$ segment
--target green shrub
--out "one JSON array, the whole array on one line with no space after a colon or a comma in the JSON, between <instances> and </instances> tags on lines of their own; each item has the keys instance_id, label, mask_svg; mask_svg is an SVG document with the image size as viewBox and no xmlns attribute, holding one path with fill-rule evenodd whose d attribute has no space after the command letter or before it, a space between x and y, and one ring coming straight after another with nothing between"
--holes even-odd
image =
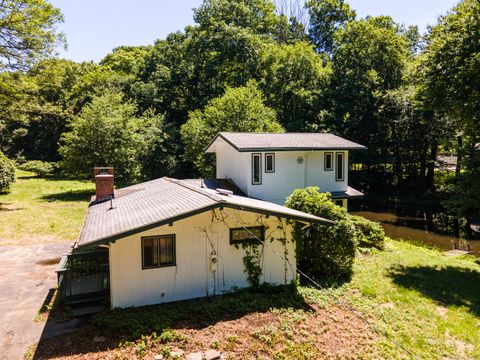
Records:
<instances>
[{"instance_id":1,"label":"green shrub","mask_svg":"<svg viewBox=\"0 0 480 360\"><path fill-rule=\"evenodd\" d=\"M53 176L57 170L57 166L56 163L50 162L45 162L38 160L31 160L19 165L19 169L26 171L29 171L34 173L40 177L46 177Z\"/></svg>"},{"instance_id":2,"label":"green shrub","mask_svg":"<svg viewBox=\"0 0 480 360\"><path fill-rule=\"evenodd\" d=\"M13 161L9 160L0 150L0 192L7 191L10 187L15 181L15 167Z\"/></svg>"},{"instance_id":3,"label":"green shrub","mask_svg":"<svg viewBox=\"0 0 480 360\"><path fill-rule=\"evenodd\" d=\"M351 215L347 217L351 223L352 222L355 228L356 238L359 246L364 247L371 247L379 249L384 249L385 235L384 230L380 223L371 221L360 216Z\"/></svg>"},{"instance_id":4,"label":"green shrub","mask_svg":"<svg viewBox=\"0 0 480 360\"><path fill-rule=\"evenodd\" d=\"M305 224L295 223L293 235L297 248L297 266L304 272L318 281L329 283L351 276L356 247L355 228L349 220L345 209L334 204L329 194L319 192L317 186L295 190L287 199L286 206L301 211L335 221L335 224L321 225L315 224L303 229Z\"/></svg>"}]
</instances>

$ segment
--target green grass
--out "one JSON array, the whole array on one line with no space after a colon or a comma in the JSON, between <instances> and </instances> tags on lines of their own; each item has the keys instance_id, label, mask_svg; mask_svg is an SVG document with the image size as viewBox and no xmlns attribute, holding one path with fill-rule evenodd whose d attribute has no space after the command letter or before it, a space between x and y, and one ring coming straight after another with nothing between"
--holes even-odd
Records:
<instances>
[{"instance_id":1,"label":"green grass","mask_svg":"<svg viewBox=\"0 0 480 360\"><path fill-rule=\"evenodd\" d=\"M440 251L417 246L404 242L388 240L385 251L374 251L371 255L361 256L356 261L353 279L341 289L343 298L372 317L377 325L402 344L413 351L419 358L442 359L465 359L480 358L480 267L470 259L453 258L442 255ZM402 353L393 348L387 341L383 341L381 347L382 356L390 355L395 357Z\"/></svg>"},{"instance_id":2,"label":"green grass","mask_svg":"<svg viewBox=\"0 0 480 360\"><path fill-rule=\"evenodd\" d=\"M88 205L88 200L94 192L94 186L92 182L61 179L44 179L35 177L32 173L18 170L17 175L17 181L12 187L10 193L0 194L0 244L35 244L60 241L73 240L78 236Z\"/></svg>"}]
</instances>

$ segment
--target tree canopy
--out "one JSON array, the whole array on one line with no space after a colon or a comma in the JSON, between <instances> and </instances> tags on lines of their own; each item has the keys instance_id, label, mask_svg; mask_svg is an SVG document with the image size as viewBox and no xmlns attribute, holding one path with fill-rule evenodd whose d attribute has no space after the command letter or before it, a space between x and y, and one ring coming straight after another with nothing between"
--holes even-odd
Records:
<instances>
[{"instance_id":1,"label":"tree canopy","mask_svg":"<svg viewBox=\"0 0 480 360\"><path fill-rule=\"evenodd\" d=\"M5 69L9 70L18 69L24 69L28 67L39 59L46 57L52 54L56 45L64 43L63 35L57 31L56 27L63 19L61 12L45 0L5 0L0 3L0 70Z\"/></svg>"}]
</instances>

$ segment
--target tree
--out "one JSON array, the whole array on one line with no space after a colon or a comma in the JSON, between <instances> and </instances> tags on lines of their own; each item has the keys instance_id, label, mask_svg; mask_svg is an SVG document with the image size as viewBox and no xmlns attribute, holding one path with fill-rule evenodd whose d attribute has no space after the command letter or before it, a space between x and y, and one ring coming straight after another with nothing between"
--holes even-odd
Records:
<instances>
[{"instance_id":1,"label":"tree","mask_svg":"<svg viewBox=\"0 0 480 360\"><path fill-rule=\"evenodd\" d=\"M318 281L333 283L351 275L356 248L356 240L355 227L347 218L346 210L342 207L336 206L327 193L320 193L318 187L308 187L304 189L296 189L287 199L285 206L331 220L336 223L323 225L315 224L304 229L304 224L294 223L293 237L296 243L297 249L296 255L298 267L314 279Z\"/></svg>"},{"instance_id":2,"label":"tree","mask_svg":"<svg viewBox=\"0 0 480 360\"><path fill-rule=\"evenodd\" d=\"M480 3L475 0L463 0L450 13L440 19L437 25L431 29L430 33L427 37L427 47L419 59L420 90L426 107L440 116L454 119L454 131L451 131L451 137L457 137L457 151L458 162L455 183L452 191L444 203L448 211L455 216L457 225L459 218L466 218L466 233L470 234L470 222L472 218L480 218L480 204L472 199L478 199L478 180L480 175L479 152L476 148L476 144L480 142L479 116L480 112Z\"/></svg>"},{"instance_id":3,"label":"tree","mask_svg":"<svg viewBox=\"0 0 480 360\"><path fill-rule=\"evenodd\" d=\"M194 21L199 24L202 29L213 28L222 24L247 29L256 34L272 34L275 30L277 19L275 12L275 6L273 2L268 0L204 0L201 6L194 10Z\"/></svg>"},{"instance_id":4,"label":"tree","mask_svg":"<svg viewBox=\"0 0 480 360\"><path fill-rule=\"evenodd\" d=\"M117 178L129 182L139 178L141 165L139 159L145 146L145 139L142 132L143 121L135 117L136 108L135 104L124 100L121 93L109 91L103 95L94 97L91 103L85 106L77 117L72 122L70 131L63 134L59 151L62 156L62 167L69 174L85 178L91 178L93 166L114 166Z\"/></svg>"},{"instance_id":5,"label":"tree","mask_svg":"<svg viewBox=\"0 0 480 360\"><path fill-rule=\"evenodd\" d=\"M197 110L190 112L188 121L181 127L181 135L183 143L185 147L185 156L187 160L194 164L197 170L204 176L212 174L212 164L205 159L204 152L205 148L217 133L222 131L267 132L283 132L283 128L277 121L275 111L264 104L264 97L254 81L249 81L246 86L235 88L227 88L223 96L210 100L203 110Z\"/></svg>"},{"instance_id":6,"label":"tree","mask_svg":"<svg viewBox=\"0 0 480 360\"><path fill-rule=\"evenodd\" d=\"M10 187L15 181L15 168L14 163L10 160L0 151L0 192L7 191Z\"/></svg>"},{"instance_id":7,"label":"tree","mask_svg":"<svg viewBox=\"0 0 480 360\"><path fill-rule=\"evenodd\" d=\"M357 155L368 165L389 163L390 159L391 123L393 119L384 116L379 111L384 105L384 97L388 91L394 90L402 86L403 76L407 64L408 44L406 38L398 33L398 29L389 17L367 19L349 23L335 33L335 41L333 50L332 103L333 110L335 117L331 127L337 132L351 140L359 142L367 146L368 150Z\"/></svg>"},{"instance_id":8,"label":"tree","mask_svg":"<svg viewBox=\"0 0 480 360\"><path fill-rule=\"evenodd\" d=\"M346 23L350 22L355 20L356 14L344 0L310 0L306 2L306 7L310 16L310 19L308 31L311 41L316 47L318 52L324 52L329 53L332 51L334 43L334 33L339 29L344 27Z\"/></svg>"},{"instance_id":9,"label":"tree","mask_svg":"<svg viewBox=\"0 0 480 360\"><path fill-rule=\"evenodd\" d=\"M64 39L62 34L57 32L56 25L64 20L60 11L44 0L5 0L0 3L0 70L25 69L38 60L47 57L53 52L56 45L61 44L65 44Z\"/></svg>"},{"instance_id":10,"label":"tree","mask_svg":"<svg viewBox=\"0 0 480 360\"><path fill-rule=\"evenodd\" d=\"M323 125L319 124L318 113L326 104L324 100L328 93L331 77L331 64L323 61L322 57L317 54L311 45L303 42L299 42L291 45L281 45L271 44L263 49L261 61L260 86L265 94L267 105L277 110L279 120L287 131L302 131L323 130Z\"/></svg>"}]
</instances>

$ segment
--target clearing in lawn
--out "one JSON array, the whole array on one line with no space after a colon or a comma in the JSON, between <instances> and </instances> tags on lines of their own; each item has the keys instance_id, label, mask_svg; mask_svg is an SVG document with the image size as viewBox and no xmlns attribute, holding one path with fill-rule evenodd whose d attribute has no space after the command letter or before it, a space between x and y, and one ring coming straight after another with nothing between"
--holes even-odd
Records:
<instances>
[{"instance_id":1,"label":"clearing in lawn","mask_svg":"<svg viewBox=\"0 0 480 360\"><path fill-rule=\"evenodd\" d=\"M300 286L296 295L290 288L276 288L268 287L256 292L246 290L220 299L185 302L103 312L92 318L90 322L75 333L42 341L35 352L34 358L87 359L126 359L139 358L153 359L154 354L162 354L168 360L180 349L186 353L218 349L226 358L239 359L259 358L263 359L374 358L410 358L403 351L375 332L350 312L332 301L331 292L350 305L366 314L368 319L420 358L437 359L480 359L480 267L470 258L451 258L443 256L439 251L388 239L385 250L358 254L352 281L332 290L321 290Z\"/></svg>"},{"instance_id":2,"label":"clearing in lawn","mask_svg":"<svg viewBox=\"0 0 480 360\"><path fill-rule=\"evenodd\" d=\"M17 170L17 182L12 186L10 193L0 194L0 245L27 245L43 243L50 243L76 239L82 225L90 196L94 194L94 184L90 181L80 181L50 178L46 179L35 177L33 173Z\"/></svg>"}]
</instances>

